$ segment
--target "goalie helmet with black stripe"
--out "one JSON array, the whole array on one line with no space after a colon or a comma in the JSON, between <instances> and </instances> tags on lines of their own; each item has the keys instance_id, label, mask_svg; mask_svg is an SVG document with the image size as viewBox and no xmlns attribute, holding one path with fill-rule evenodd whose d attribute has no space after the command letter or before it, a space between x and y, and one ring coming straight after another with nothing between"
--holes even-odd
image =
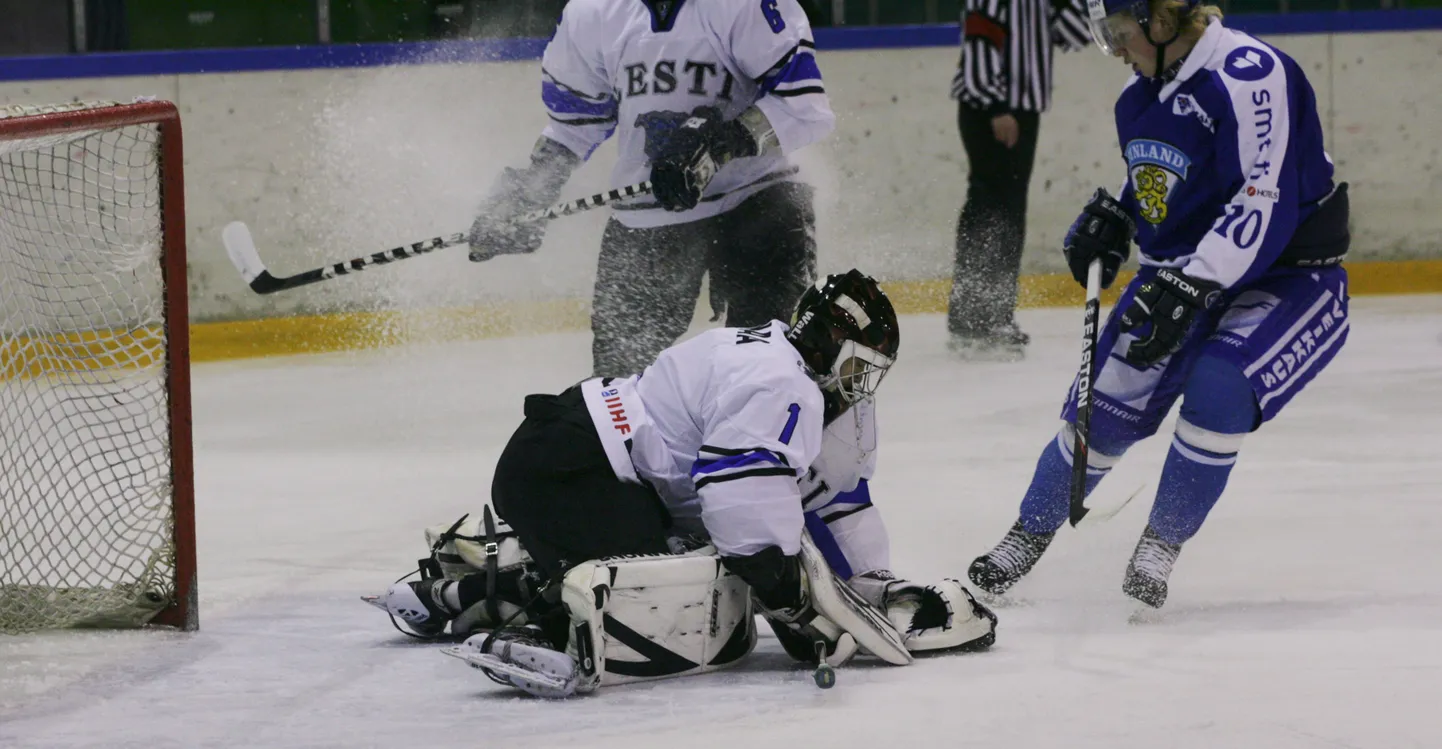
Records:
<instances>
[{"instance_id":1,"label":"goalie helmet with black stripe","mask_svg":"<svg viewBox=\"0 0 1442 749\"><path fill-rule=\"evenodd\" d=\"M787 335L789 341L797 350L825 395L826 422L845 411L851 404L872 396L896 358L899 347L899 326L893 306L874 279L853 268L845 274L833 274L806 291L799 302L794 321Z\"/></svg>"}]
</instances>

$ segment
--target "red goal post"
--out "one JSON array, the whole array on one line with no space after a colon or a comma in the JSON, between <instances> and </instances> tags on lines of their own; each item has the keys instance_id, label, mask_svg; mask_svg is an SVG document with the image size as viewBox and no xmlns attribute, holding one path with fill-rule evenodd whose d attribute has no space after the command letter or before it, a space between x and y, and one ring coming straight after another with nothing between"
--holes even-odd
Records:
<instances>
[{"instance_id":1,"label":"red goal post","mask_svg":"<svg viewBox=\"0 0 1442 749\"><path fill-rule=\"evenodd\" d=\"M167 101L0 107L0 633L72 627L120 627L159 624L190 630L198 627L182 137L179 111Z\"/></svg>"}]
</instances>

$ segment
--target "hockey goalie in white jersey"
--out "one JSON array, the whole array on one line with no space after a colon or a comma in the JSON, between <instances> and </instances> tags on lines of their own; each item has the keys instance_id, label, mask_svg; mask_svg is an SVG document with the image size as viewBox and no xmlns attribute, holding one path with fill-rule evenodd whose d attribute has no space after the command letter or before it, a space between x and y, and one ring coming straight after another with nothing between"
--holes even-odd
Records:
<instances>
[{"instance_id":1,"label":"hockey goalie in white jersey","mask_svg":"<svg viewBox=\"0 0 1442 749\"><path fill-rule=\"evenodd\" d=\"M589 379L559 395L528 395L524 420L497 462L491 501L503 524L486 512L481 519L427 530L433 553L419 581L398 583L374 600L421 637L476 634L449 651L502 682L538 695L560 697L618 683L708 672L734 664L755 644L753 602L793 658L836 667L862 651L897 666L909 663L915 651L984 648L994 640L995 617L954 579L926 586L892 576L886 532L869 495L868 481L877 462L873 394L896 357L900 338L893 307L874 281L855 270L831 277L803 295L792 327L777 320L755 328L718 328L670 348L639 376Z\"/></svg>"}]
</instances>

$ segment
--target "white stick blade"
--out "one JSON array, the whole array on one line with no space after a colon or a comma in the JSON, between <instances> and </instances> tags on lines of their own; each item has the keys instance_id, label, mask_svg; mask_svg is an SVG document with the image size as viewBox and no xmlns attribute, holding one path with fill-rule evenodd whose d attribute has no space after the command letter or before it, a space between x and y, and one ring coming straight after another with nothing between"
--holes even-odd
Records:
<instances>
[{"instance_id":1,"label":"white stick blade","mask_svg":"<svg viewBox=\"0 0 1442 749\"><path fill-rule=\"evenodd\" d=\"M237 221L227 224L222 231L222 240L231 261L247 283L249 283L266 271L256 249L248 227L242 222Z\"/></svg>"}]
</instances>

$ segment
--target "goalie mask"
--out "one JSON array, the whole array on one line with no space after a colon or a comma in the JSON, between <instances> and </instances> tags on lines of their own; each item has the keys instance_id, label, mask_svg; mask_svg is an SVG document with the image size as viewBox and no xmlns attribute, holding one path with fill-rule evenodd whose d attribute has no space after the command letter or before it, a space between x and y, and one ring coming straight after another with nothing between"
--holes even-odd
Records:
<instances>
[{"instance_id":1,"label":"goalie mask","mask_svg":"<svg viewBox=\"0 0 1442 749\"><path fill-rule=\"evenodd\" d=\"M896 358L899 345L899 327L893 306L875 280L854 269L844 274L832 274L802 295L788 339L801 355L825 395L828 421L851 404L872 396Z\"/></svg>"}]
</instances>

